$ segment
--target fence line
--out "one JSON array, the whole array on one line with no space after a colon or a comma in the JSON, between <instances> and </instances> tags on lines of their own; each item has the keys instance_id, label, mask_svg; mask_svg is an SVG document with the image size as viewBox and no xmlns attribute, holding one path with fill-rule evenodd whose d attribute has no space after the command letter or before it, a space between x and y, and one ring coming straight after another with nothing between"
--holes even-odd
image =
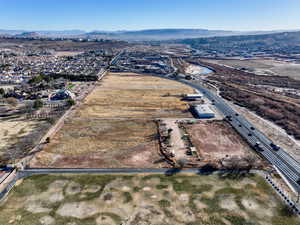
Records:
<instances>
[{"instance_id":1,"label":"fence line","mask_svg":"<svg viewBox=\"0 0 300 225\"><path fill-rule=\"evenodd\" d=\"M297 203L292 200L285 191L280 188L273 180L271 176L267 175L265 175L265 178L266 180L272 187L276 192L283 200L293 211L296 215L300 216L300 209Z\"/></svg>"}]
</instances>

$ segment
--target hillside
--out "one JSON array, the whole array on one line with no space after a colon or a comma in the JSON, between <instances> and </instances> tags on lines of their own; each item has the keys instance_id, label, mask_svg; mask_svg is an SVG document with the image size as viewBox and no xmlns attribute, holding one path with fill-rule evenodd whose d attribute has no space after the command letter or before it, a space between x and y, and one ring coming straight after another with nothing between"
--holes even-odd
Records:
<instances>
[{"instance_id":1,"label":"hillside","mask_svg":"<svg viewBox=\"0 0 300 225\"><path fill-rule=\"evenodd\" d=\"M87 33L86 35L94 37L109 38L117 38L127 40L160 40L177 39L190 38L205 37L218 36L229 35L233 35L237 32L229 31L218 30L196 29L151 29L147 30L131 31L107 32L100 31L100 32L94 31L96 32Z\"/></svg>"},{"instance_id":2,"label":"hillside","mask_svg":"<svg viewBox=\"0 0 300 225\"><path fill-rule=\"evenodd\" d=\"M249 52L247 53L256 52L274 53L281 54L300 54L300 31L296 32L285 32L269 34L257 35L241 35L237 36L215 37L203 38L191 39L179 40L178 43L189 44L193 48L202 50L220 53L225 53L233 51L240 52Z\"/></svg>"}]
</instances>

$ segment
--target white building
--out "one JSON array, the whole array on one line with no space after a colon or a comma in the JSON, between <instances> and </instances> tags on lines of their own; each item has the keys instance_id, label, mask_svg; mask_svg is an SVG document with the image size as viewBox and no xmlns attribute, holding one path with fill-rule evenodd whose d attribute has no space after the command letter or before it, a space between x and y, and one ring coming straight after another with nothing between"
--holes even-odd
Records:
<instances>
[{"instance_id":1,"label":"white building","mask_svg":"<svg viewBox=\"0 0 300 225\"><path fill-rule=\"evenodd\" d=\"M194 107L194 111L198 118L203 119L207 119L214 118L215 116L215 114L209 106L210 105L204 104L200 105L198 105Z\"/></svg>"},{"instance_id":2,"label":"white building","mask_svg":"<svg viewBox=\"0 0 300 225\"><path fill-rule=\"evenodd\" d=\"M188 101L195 100L203 98L203 95L201 93L197 93L195 94L188 94L183 98L186 100L190 100Z\"/></svg>"}]
</instances>

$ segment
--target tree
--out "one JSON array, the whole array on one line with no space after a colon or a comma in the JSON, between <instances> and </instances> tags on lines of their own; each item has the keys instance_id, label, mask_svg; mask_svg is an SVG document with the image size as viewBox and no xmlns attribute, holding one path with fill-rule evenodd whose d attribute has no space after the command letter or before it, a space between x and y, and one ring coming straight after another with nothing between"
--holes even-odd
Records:
<instances>
[{"instance_id":1,"label":"tree","mask_svg":"<svg viewBox=\"0 0 300 225\"><path fill-rule=\"evenodd\" d=\"M0 88L0 95L4 96L3 95L5 94L5 90L2 88Z\"/></svg>"},{"instance_id":2,"label":"tree","mask_svg":"<svg viewBox=\"0 0 300 225\"><path fill-rule=\"evenodd\" d=\"M47 137L45 141L46 143L50 143L50 137Z\"/></svg>"},{"instance_id":3,"label":"tree","mask_svg":"<svg viewBox=\"0 0 300 225\"><path fill-rule=\"evenodd\" d=\"M66 100L66 102L68 106L72 106L76 104L75 100L74 100L71 98L70 98Z\"/></svg>"},{"instance_id":4,"label":"tree","mask_svg":"<svg viewBox=\"0 0 300 225\"><path fill-rule=\"evenodd\" d=\"M43 103L42 100L38 99L34 101L33 107L34 109L38 109L43 107Z\"/></svg>"}]
</instances>

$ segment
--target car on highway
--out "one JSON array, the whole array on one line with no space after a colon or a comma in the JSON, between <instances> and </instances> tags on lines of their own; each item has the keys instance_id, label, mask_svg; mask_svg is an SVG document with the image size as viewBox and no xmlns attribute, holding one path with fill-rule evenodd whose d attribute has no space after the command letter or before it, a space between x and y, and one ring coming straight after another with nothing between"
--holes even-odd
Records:
<instances>
[{"instance_id":1,"label":"car on highway","mask_svg":"<svg viewBox=\"0 0 300 225\"><path fill-rule=\"evenodd\" d=\"M260 142L256 142L254 146L254 148L258 151L264 151L262 147Z\"/></svg>"},{"instance_id":2,"label":"car on highway","mask_svg":"<svg viewBox=\"0 0 300 225\"><path fill-rule=\"evenodd\" d=\"M232 116L228 115L224 118L227 119L225 120L232 121Z\"/></svg>"},{"instance_id":3,"label":"car on highway","mask_svg":"<svg viewBox=\"0 0 300 225\"><path fill-rule=\"evenodd\" d=\"M278 151L280 148L280 147L273 143L271 143L270 146L274 151Z\"/></svg>"}]
</instances>

